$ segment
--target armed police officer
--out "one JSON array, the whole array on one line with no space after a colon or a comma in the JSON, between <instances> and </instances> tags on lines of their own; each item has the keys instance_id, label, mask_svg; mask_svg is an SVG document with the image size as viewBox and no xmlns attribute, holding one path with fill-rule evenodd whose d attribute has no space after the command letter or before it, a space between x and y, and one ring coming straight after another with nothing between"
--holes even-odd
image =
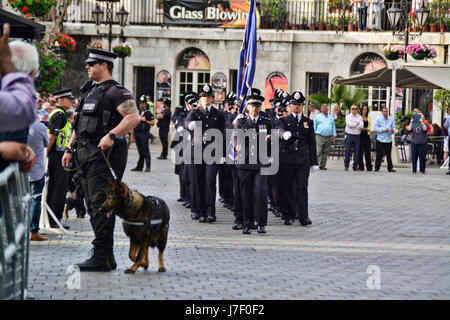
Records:
<instances>
[{"instance_id":1,"label":"armed police officer","mask_svg":"<svg viewBox=\"0 0 450 320\"><path fill-rule=\"evenodd\" d=\"M72 89L64 89L53 94L57 102L57 106L50 114L48 118L48 130L49 142L47 146L48 166L48 177L49 175L47 197L46 201L49 206L58 220L62 220L67 190L69 185L70 177L69 172L65 171L62 165L62 160L65 149L68 145L72 130L72 126L67 113L72 106L73 101L75 98L72 94ZM50 216L50 224L53 229L58 227L57 223ZM69 226L64 226L67 230Z\"/></svg>"},{"instance_id":2,"label":"armed police officer","mask_svg":"<svg viewBox=\"0 0 450 320\"><path fill-rule=\"evenodd\" d=\"M92 257L85 261L77 264L81 271L110 271L117 267L113 253L113 234L115 223L114 215L108 217L106 212L101 212L100 207L106 198L109 187L108 181L116 178L121 180L126 166L128 147L124 135L131 131L140 121L136 104L130 92L112 78L112 72L117 55L112 52L90 48L88 58L85 62L90 80L81 88L82 96L78 106L72 136L63 158L63 166L70 167L74 150L76 147L76 152L73 157L79 173L87 204L88 211L95 238L92 243L94 247Z\"/></svg>"},{"instance_id":3,"label":"armed police officer","mask_svg":"<svg viewBox=\"0 0 450 320\"><path fill-rule=\"evenodd\" d=\"M151 158L149 149L150 129L154 124L154 118L145 99L141 97L139 102L139 106L140 122L132 131L131 139L131 143L136 142L137 149L139 156L138 162L135 168L131 169L131 171L142 171L144 164L144 159L146 167L145 172L150 172L151 168Z\"/></svg>"},{"instance_id":4,"label":"armed police officer","mask_svg":"<svg viewBox=\"0 0 450 320\"><path fill-rule=\"evenodd\" d=\"M163 99L163 109L160 113L156 115L157 120L158 118L157 126L159 129L159 136L162 146L162 150L161 155L156 159L162 160L166 160L168 155L168 138L171 116L171 110L170 112L171 104L171 99Z\"/></svg>"},{"instance_id":5,"label":"armed police officer","mask_svg":"<svg viewBox=\"0 0 450 320\"><path fill-rule=\"evenodd\" d=\"M297 214L302 227L311 224L308 214L308 181L311 167L314 170L318 169L318 165L314 132L313 121L303 115L302 112L304 106L305 98L303 94L299 91L295 91L289 99L291 114L280 119L279 126L281 139L280 148L281 177L285 188L283 192L284 201L286 205L285 222L286 225L292 225Z\"/></svg>"}]
</instances>

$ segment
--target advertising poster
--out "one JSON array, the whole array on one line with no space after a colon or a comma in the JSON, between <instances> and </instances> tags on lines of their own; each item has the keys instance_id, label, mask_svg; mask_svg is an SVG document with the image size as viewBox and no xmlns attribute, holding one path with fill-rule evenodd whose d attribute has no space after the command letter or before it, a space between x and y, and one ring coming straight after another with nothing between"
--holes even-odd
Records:
<instances>
[{"instance_id":1,"label":"advertising poster","mask_svg":"<svg viewBox=\"0 0 450 320\"><path fill-rule=\"evenodd\" d=\"M162 109L162 101L165 99L171 99L171 74L167 71L163 70L163 71L158 72L156 79L156 95L155 114L160 113Z\"/></svg>"},{"instance_id":2,"label":"advertising poster","mask_svg":"<svg viewBox=\"0 0 450 320\"><path fill-rule=\"evenodd\" d=\"M246 21L250 6L250 1L234 1L230 2L220 1L213 1L209 3L206 3L202 1L192 1L171 0L167 1L164 1L164 24L171 25L198 25L223 28L245 28ZM260 20L258 11L257 13L258 26Z\"/></svg>"},{"instance_id":3,"label":"advertising poster","mask_svg":"<svg viewBox=\"0 0 450 320\"><path fill-rule=\"evenodd\" d=\"M178 62L178 67L183 69L196 70L210 70L210 63L209 59L204 52L198 49L192 48L186 50L181 56Z\"/></svg>"},{"instance_id":4,"label":"advertising poster","mask_svg":"<svg viewBox=\"0 0 450 320\"><path fill-rule=\"evenodd\" d=\"M225 74L218 72L220 73L215 73L212 78L212 84L214 95L214 102L222 103L225 99L226 94L226 90L227 80Z\"/></svg>"},{"instance_id":5,"label":"advertising poster","mask_svg":"<svg viewBox=\"0 0 450 320\"><path fill-rule=\"evenodd\" d=\"M288 81L287 77L283 74L279 72L274 72L270 74L269 74L265 82L265 101L264 103L265 109L272 107L269 100L273 98L275 90L280 88L281 89L285 91L288 91Z\"/></svg>"}]
</instances>

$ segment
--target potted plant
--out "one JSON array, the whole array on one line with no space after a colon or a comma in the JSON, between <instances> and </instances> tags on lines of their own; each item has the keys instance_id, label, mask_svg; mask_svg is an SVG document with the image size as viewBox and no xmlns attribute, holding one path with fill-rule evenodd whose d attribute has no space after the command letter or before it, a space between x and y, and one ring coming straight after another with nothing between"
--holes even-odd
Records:
<instances>
[{"instance_id":1,"label":"potted plant","mask_svg":"<svg viewBox=\"0 0 450 320\"><path fill-rule=\"evenodd\" d=\"M115 45L113 45L112 48L113 52L114 52L118 54L120 58L129 57L131 54L133 48L132 47L129 43L125 42L126 43L122 43Z\"/></svg>"},{"instance_id":2,"label":"potted plant","mask_svg":"<svg viewBox=\"0 0 450 320\"><path fill-rule=\"evenodd\" d=\"M383 48L384 56L385 54L386 59L394 61L404 56L404 48L402 47L394 47L389 44L387 46Z\"/></svg>"},{"instance_id":3,"label":"potted plant","mask_svg":"<svg viewBox=\"0 0 450 320\"><path fill-rule=\"evenodd\" d=\"M439 32L439 19L434 16L433 16L429 18L429 24L430 32Z\"/></svg>"},{"instance_id":4,"label":"potted plant","mask_svg":"<svg viewBox=\"0 0 450 320\"><path fill-rule=\"evenodd\" d=\"M435 103L439 106L441 110L446 111L448 111L450 108L450 90L440 89L434 91L434 96L433 98Z\"/></svg>"},{"instance_id":5,"label":"potted plant","mask_svg":"<svg viewBox=\"0 0 450 320\"><path fill-rule=\"evenodd\" d=\"M157 4L159 8L160 9L164 9L164 0L157 0Z\"/></svg>"},{"instance_id":6,"label":"potted plant","mask_svg":"<svg viewBox=\"0 0 450 320\"><path fill-rule=\"evenodd\" d=\"M446 32L446 19L444 14L441 14L439 18L439 22L440 32L442 33Z\"/></svg>"},{"instance_id":7,"label":"potted plant","mask_svg":"<svg viewBox=\"0 0 450 320\"><path fill-rule=\"evenodd\" d=\"M94 39L90 41L86 46L87 49L98 49L103 50L103 46L102 42L98 39Z\"/></svg>"},{"instance_id":8,"label":"potted plant","mask_svg":"<svg viewBox=\"0 0 450 320\"><path fill-rule=\"evenodd\" d=\"M311 18L311 22L309 27L310 29L310 30L314 31L316 27L316 21L315 16L312 16Z\"/></svg>"},{"instance_id":9,"label":"potted plant","mask_svg":"<svg viewBox=\"0 0 450 320\"><path fill-rule=\"evenodd\" d=\"M349 17L348 31L351 32L356 31L356 16L353 14L352 13Z\"/></svg>"},{"instance_id":10,"label":"potted plant","mask_svg":"<svg viewBox=\"0 0 450 320\"><path fill-rule=\"evenodd\" d=\"M35 85L37 90L41 96L47 97L58 88L61 79L64 73L67 61L57 54L53 48L49 44L42 42L33 41L33 45L35 45L38 51L39 57L39 76L35 80Z\"/></svg>"},{"instance_id":11,"label":"potted plant","mask_svg":"<svg viewBox=\"0 0 450 320\"><path fill-rule=\"evenodd\" d=\"M14 10L22 14L27 18L29 18L32 16L39 17L44 15L50 12L51 7L57 5L57 0L8 0L9 6Z\"/></svg>"},{"instance_id":12,"label":"potted plant","mask_svg":"<svg viewBox=\"0 0 450 320\"><path fill-rule=\"evenodd\" d=\"M437 56L436 51L434 48L429 46L425 44L410 44L405 48L405 53L411 55L414 59L418 60L429 59L435 58Z\"/></svg>"},{"instance_id":13,"label":"potted plant","mask_svg":"<svg viewBox=\"0 0 450 320\"><path fill-rule=\"evenodd\" d=\"M73 37L69 36L68 34L62 33L57 33L55 39L53 43L53 46L58 47L62 50L68 52L75 51L76 47L76 42Z\"/></svg>"},{"instance_id":14,"label":"potted plant","mask_svg":"<svg viewBox=\"0 0 450 320\"><path fill-rule=\"evenodd\" d=\"M303 15L302 20L300 27L301 30L307 30L308 28L307 22L307 18L308 17L304 16Z\"/></svg>"},{"instance_id":15,"label":"potted plant","mask_svg":"<svg viewBox=\"0 0 450 320\"><path fill-rule=\"evenodd\" d=\"M321 31L326 30L326 25L323 20L319 20L318 27L319 30Z\"/></svg>"}]
</instances>

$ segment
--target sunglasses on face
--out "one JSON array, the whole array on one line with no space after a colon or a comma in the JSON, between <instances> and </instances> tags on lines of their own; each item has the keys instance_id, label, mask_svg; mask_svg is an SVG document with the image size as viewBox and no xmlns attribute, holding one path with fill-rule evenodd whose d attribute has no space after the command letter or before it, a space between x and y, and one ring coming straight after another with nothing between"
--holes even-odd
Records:
<instances>
[{"instance_id":1,"label":"sunglasses on face","mask_svg":"<svg viewBox=\"0 0 450 320\"><path fill-rule=\"evenodd\" d=\"M90 62L87 63L85 63L91 67L95 66L95 65L99 63L95 61Z\"/></svg>"}]
</instances>

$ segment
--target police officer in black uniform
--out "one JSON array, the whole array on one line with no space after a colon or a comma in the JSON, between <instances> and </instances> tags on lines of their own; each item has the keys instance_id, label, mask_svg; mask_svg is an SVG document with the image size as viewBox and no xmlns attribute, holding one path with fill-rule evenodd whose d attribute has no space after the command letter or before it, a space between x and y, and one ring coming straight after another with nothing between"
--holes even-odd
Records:
<instances>
[{"instance_id":1,"label":"police officer in black uniform","mask_svg":"<svg viewBox=\"0 0 450 320\"><path fill-rule=\"evenodd\" d=\"M114 177L105 159L106 157L118 180L122 178L126 166L128 147L124 135L131 131L139 122L139 116L136 104L130 92L112 78L112 73L117 53L96 49L89 49L88 58L85 62L90 80L81 89L82 95L78 107L71 140L63 158L63 166L71 167L73 152L74 164L78 169L87 204L88 211L95 238L93 242L93 255L88 260L77 264L81 271L110 271L117 267L113 253L113 234L115 222L115 216L101 211L100 207L106 198L109 187L109 183Z\"/></svg>"},{"instance_id":2,"label":"police officer in black uniform","mask_svg":"<svg viewBox=\"0 0 450 320\"><path fill-rule=\"evenodd\" d=\"M171 104L171 100L166 98L163 102L163 109L160 114L157 114L156 117L158 120L157 125L159 129L159 137L162 144L162 150L161 155L156 159L163 160L167 159L168 151L168 138L171 116L171 110L170 112Z\"/></svg>"},{"instance_id":3,"label":"police officer in black uniform","mask_svg":"<svg viewBox=\"0 0 450 320\"><path fill-rule=\"evenodd\" d=\"M185 104L176 108L172 116L172 121L175 125L176 130L178 134L174 134L173 137L178 139L174 139L171 143L170 148L174 149L176 145L180 143L184 143L182 133L185 130L184 125L185 120L189 111L192 107L189 103L193 99L195 100L197 94L194 92L188 92L184 94L184 102ZM191 205L189 198L189 183L187 170L183 161L179 164L175 164L175 174L179 175L180 193L180 197L177 201L182 203L182 205L189 209ZM182 157L182 153L178 156Z\"/></svg>"},{"instance_id":4,"label":"police officer in black uniform","mask_svg":"<svg viewBox=\"0 0 450 320\"><path fill-rule=\"evenodd\" d=\"M280 149L280 161L282 182L285 187L283 194L287 210L285 220L285 225L292 225L297 214L302 227L311 224L308 214L308 182L310 169L317 170L318 166L313 121L303 115L302 112L304 106L305 98L301 91L294 91L289 100L291 114L280 119L279 126L281 138Z\"/></svg>"},{"instance_id":5,"label":"police officer in black uniform","mask_svg":"<svg viewBox=\"0 0 450 320\"><path fill-rule=\"evenodd\" d=\"M259 136L264 133L266 135L265 140L266 145L270 141L271 125L269 118L260 110L265 99L260 94L259 89L255 94L255 89L251 89L250 94L246 97L247 105L247 116L238 116L236 129L241 129L245 132L250 131L250 137L238 139L236 150L238 154L238 160L236 165L241 185L241 198L243 209L243 234L249 234L256 221L258 233L266 233L265 227L267 224L267 175L261 174L261 168L265 166L269 166L268 159L264 162L260 157L261 142ZM244 161L240 160L243 151L245 154ZM252 163L252 158L256 158L256 163ZM237 135L241 134L238 130Z\"/></svg>"},{"instance_id":6,"label":"police officer in black uniform","mask_svg":"<svg viewBox=\"0 0 450 320\"><path fill-rule=\"evenodd\" d=\"M69 172L65 171L61 162L65 149L68 145L71 133L71 124L67 112L72 106L73 101L75 98L72 94L72 89L63 89L53 94L57 102L56 108L49 116L48 128L49 142L47 147L48 163L48 174L49 178L48 185L47 197L46 201L49 206L58 220L62 220L66 195L70 180L70 176ZM50 224L52 228L58 228L57 223L50 216ZM70 226L63 225L67 230Z\"/></svg>"},{"instance_id":7,"label":"police officer in black uniform","mask_svg":"<svg viewBox=\"0 0 450 320\"><path fill-rule=\"evenodd\" d=\"M145 99L141 97L139 104L139 108L140 120L139 124L133 129L131 137L131 143L136 142L136 144L139 156L138 162L135 168L131 169L131 171L143 171L144 161L145 160L146 167L145 172L151 172L151 157L149 149L150 129L154 124L154 118L152 112L148 109L148 105Z\"/></svg>"},{"instance_id":8,"label":"police officer in black uniform","mask_svg":"<svg viewBox=\"0 0 450 320\"><path fill-rule=\"evenodd\" d=\"M211 85L205 84L199 93L199 100L200 106L196 109L190 111L186 119L186 124L188 129L191 133L191 143L192 153L191 155L195 171L195 179L194 184L197 215L191 218L198 219L200 223L212 222L216 222L216 210L215 206L216 194L216 179L219 167L219 163L207 164L202 157L202 164L194 164L195 158L194 145L200 144L203 152L206 147L214 141L206 141L203 137L208 129L216 129L223 132L225 125L225 120L222 112L212 106L213 91ZM203 134L202 141L196 141L196 136L194 130L195 126L195 122L200 122ZM225 150L224 143L222 150Z\"/></svg>"}]
</instances>

